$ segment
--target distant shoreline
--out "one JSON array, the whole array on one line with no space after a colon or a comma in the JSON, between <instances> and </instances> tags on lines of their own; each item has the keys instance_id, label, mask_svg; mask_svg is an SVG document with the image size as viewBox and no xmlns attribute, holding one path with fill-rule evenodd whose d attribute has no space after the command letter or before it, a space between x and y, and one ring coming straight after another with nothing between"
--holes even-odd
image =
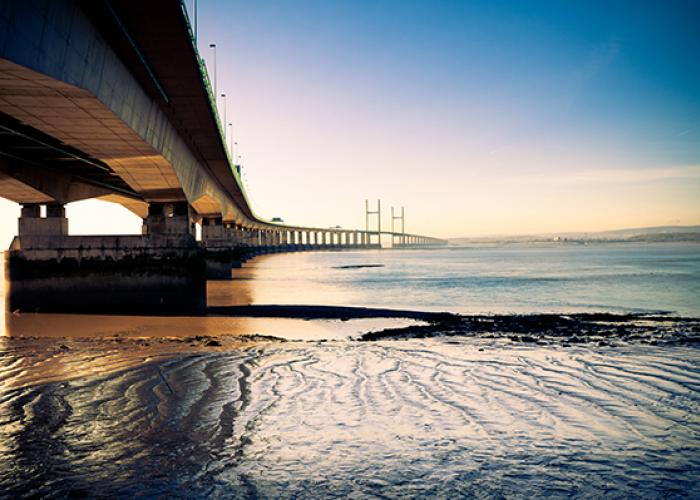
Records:
<instances>
[{"instance_id":1,"label":"distant shoreline","mask_svg":"<svg viewBox=\"0 0 700 500\"><path fill-rule=\"evenodd\" d=\"M653 227L595 232L570 232L515 235L498 235L479 237L461 237L448 239L451 245L496 244L531 243L589 244L614 243L650 243L683 242L700 243L700 226L661 226Z\"/></svg>"},{"instance_id":2,"label":"distant shoreline","mask_svg":"<svg viewBox=\"0 0 700 500\"><path fill-rule=\"evenodd\" d=\"M524 245L528 244L569 246L580 245L628 244L678 243L693 243L700 244L700 235L693 234L692 237L682 238L646 238L642 237L638 238L618 239L577 239L573 238L553 239L469 239L449 240L449 246L454 247L460 247L480 245Z\"/></svg>"}]
</instances>

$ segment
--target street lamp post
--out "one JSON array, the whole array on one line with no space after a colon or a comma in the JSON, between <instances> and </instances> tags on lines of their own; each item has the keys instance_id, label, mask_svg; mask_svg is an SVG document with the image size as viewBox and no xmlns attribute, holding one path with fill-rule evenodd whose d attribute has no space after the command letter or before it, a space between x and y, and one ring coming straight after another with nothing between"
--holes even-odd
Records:
<instances>
[{"instance_id":1,"label":"street lamp post","mask_svg":"<svg viewBox=\"0 0 700 500\"><path fill-rule=\"evenodd\" d=\"M214 83L214 93L215 99L216 101L217 91L217 83L216 62L216 44L213 43L208 46L213 50L213 67L214 79L213 77Z\"/></svg>"},{"instance_id":2,"label":"street lamp post","mask_svg":"<svg viewBox=\"0 0 700 500\"><path fill-rule=\"evenodd\" d=\"M193 0L193 7L194 29L194 35L195 47L197 47L198 37L198 32L197 11L197 0Z\"/></svg>"},{"instance_id":3,"label":"street lamp post","mask_svg":"<svg viewBox=\"0 0 700 500\"><path fill-rule=\"evenodd\" d=\"M232 133L232 123L229 122L228 125L229 136L228 143L232 154L235 161L235 149L234 151L233 147L232 138L233 140Z\"/></svg>"},{"instance_id":4,"label":"street lamp post","mask_svg":"<svg viewBox=\"0 0 700 500\"><path fill-rule=\"evenodd\" d=\"M226 136L226 122L227 124L226 117L226 95L227 94L223 93L221 95L223 103L223 116L224 140Z\"/></svg>"}]
</instances>

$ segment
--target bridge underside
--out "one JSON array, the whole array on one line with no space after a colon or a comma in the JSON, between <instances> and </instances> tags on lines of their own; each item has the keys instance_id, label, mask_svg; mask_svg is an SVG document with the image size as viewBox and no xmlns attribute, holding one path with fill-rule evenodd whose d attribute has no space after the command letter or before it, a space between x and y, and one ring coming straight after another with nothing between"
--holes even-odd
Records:
<instances>
[{"instance_id":1,"label":"bridge underside","mask_svg":"<svg viewBox=\"0 0 700 500\"><path fill-rule=\"evenodd\" d=\"M181 3L169 0L96 2L85 0L7 0L0 11L0 195L23 205L17 235L8 256L9 306L12 310L187 314L203 313L206 302L206 278L231 278L231 269L250 257L264 252L379 248L381 238L366 231L297 227L271 223L254 216L227 152L207 78L193 44ZM143 219L142 236L69 236L65 204L91 197L121 204ZM202 224L202 242L195 241L194 224ZM405 245L429 242L414 236Z\"/></svg>"}]
</instances>

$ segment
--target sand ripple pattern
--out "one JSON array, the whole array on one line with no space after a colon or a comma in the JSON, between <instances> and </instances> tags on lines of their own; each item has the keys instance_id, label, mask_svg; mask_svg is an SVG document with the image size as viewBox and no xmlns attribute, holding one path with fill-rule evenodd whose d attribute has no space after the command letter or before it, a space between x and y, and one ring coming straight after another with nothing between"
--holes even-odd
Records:
<instances>
[{"instance_id":1,"label":"sand ripple pattern","mask_svg":"<svg viewBox=\"0 0 700 500\"><path fill-rule=\"evenodd\" d=\"M106 376L5 391L0 398L0 489L7 497L74 494L131 496L318 497L468 496L525 498L533 496L690 497L700 491L700 357L697 348L637 346L606 348L566 348L500 345L463 340L428 339L399 342L289 343L235 352L183 356Z\"/></svg>"}]
</instances>

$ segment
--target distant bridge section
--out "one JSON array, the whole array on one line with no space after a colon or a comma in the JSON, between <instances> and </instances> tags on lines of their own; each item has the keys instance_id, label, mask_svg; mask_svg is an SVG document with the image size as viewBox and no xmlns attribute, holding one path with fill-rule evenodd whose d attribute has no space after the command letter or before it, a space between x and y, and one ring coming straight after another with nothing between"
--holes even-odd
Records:
<instances>
[{"instance_id":1,"label":"distant bridge section","mask_svg":"<svg viewBox=\"0 0 700 500\"><path fill-rule=\"evenodd\" d=\"M206 277L230 277L231 267L248 257L262 252L352 248L379 248L381 239L376 233L358 230L299 227L269 222L255 215L226 147L207 73L195 46L183 3L175 0L54 0L5 0L0 8L0 195L23 205L17 237L10 248L11 308L46 310L112 310L118 301L120 310L203 311ZM143 236L103 237L69 237L64 204L90 197L119 203L143 218ZM403 246L443 244L443 240L403 234ZM195 224L202 224L202 243L195 242ZM95 280L97 276L112 275L112 280Z\"/></svg>"}]
</instances>

